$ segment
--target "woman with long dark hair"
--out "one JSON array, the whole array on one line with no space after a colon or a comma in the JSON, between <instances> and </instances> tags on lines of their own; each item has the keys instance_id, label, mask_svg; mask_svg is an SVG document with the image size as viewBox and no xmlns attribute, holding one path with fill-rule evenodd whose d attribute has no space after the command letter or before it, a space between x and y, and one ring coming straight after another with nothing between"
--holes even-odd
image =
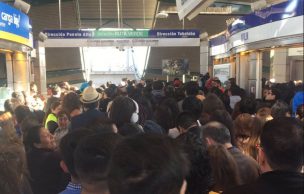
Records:
<instances>
[{"instance_id":1,"label":"woman with long dark hair","mask_svg":"<svg viewBox=\"0 0 304 194\"><path fill-rule=\"evenodd\" d=\"M34 194L51 194L58 193L63 190L68 183L67 175L65 175L60 166L61 159L58 153L55 151L56 145L53 135L47 129L40 125L31 126L27 129L23 137L23 140L26 150L28 166L30 172L31 178L30 182L33 190Z\"/></svg>"}]
</instances>

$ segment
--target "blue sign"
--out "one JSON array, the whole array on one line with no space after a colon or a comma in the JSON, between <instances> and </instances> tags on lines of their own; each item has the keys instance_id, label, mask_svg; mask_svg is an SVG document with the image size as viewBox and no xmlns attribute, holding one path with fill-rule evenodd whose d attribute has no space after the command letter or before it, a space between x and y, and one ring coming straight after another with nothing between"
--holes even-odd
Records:
<instances>
[{"instance_id":1,"label":"blue sign","mask_svg":"<svg viewBox=\"0 0 304 194\"><path fill-rule=\"evenodd\" d=\"M200 31L198 30L150 30L149 33L149 38L199 38L200 34Z\"/></svg>"},{"instance_id":2,"label":"blue sign","mask_svg":"<svg viewBox=\"0 0 304 194\"><path fill-rule=\"evenodd\" d=\"M86 39L93 38L94 36L94 31L76 30L44 30L43 33L45 33L48 37L50 39Z\"/></svg>"},{"instance_id":3,"label":"blue sign","mask_svg":"<svg viewBox=\"0 0 304 194\"><path fill-rule=\"evenodd\" d=\"M303 0L289 0L289 1L278 4L267 8L260 11L255 12L242 17L233 22L228 28L228 35L222 35L214 38L210 40L210 47L211 47L223 44L227 42L229 37L230 36L240 32L244 30L262 25L273 22L278 21L289 18L303 15ZM241 37L243 41L248 40L248 33L243 33Z\"/></svg>"},{"instance_id":4,"label":"blue sign","mask_svg":"<svg viewBox=\"0 0 304 194\"><path fill-rule=\"evenodd\" d=\"M228 28L229 34L232 35L244 30L258 26L273 22L278 21L289 18L303 15L303 0L289 0L289 1L278 4L264 9L260 11L255 11L255 12L248 15L242 17L233 22Z\"/></svg>"},{"instance_id":5,"label":"blue sign","mask_svg":"<svg viewBox=\"0 0 304 194\"><path fill-rule=\"evenodd\" d=\"M29 17L25 14L18 10L4 3L0 3L0 31L2 31L7 32L11 34L20 36L24 38L29 39L30 27Z\"/></svg>"},{"instance_id":6,"label":"blue sign","mask_svg":"<svg viewBox=\"0 0 304 194\"><path fill-rule=\"evenodd\" d=\"M210 39L209 43L210 47L221 45L227 42L228 42L228 36L227 38L226 34L223 34L214 38Z\"/></svg>"}]
</instances>

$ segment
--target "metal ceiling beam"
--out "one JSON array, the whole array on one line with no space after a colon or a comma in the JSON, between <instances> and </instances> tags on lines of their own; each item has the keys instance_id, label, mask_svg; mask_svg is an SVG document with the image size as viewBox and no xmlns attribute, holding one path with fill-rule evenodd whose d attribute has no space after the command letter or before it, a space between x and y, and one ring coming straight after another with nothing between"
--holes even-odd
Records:
<instances>
[{"instance_id":1,"label":"metal ceiling beam","mask_svg":"<svg viewBox=\"0 0 304 194\"><path fill-rule=\"evenodd\" d=\"M251 4L250 0L249 2L239 1L224 0L223 0L217 0L216 2L220 3L224 3L234 5L251 5Z\"/></svg>"},{"instance_id":2,"label":"metal ceiling beam","mask_svg":"<svg viewBox=\"0 0 304 194\"><path fill-rule=\"evenodd\" d=\"M97 21L98 20L99 22L99 18L86 18L82 17L84 18L79 18L84 21L84 20L89 21ZM142 18L123 18L123 20L132 21L142 20ZM117 23L117 18L105 18L103 19L110 20L116 20ZM146 20L153 20L153 18L146 18Z\"/></svg>"}]
</instances>

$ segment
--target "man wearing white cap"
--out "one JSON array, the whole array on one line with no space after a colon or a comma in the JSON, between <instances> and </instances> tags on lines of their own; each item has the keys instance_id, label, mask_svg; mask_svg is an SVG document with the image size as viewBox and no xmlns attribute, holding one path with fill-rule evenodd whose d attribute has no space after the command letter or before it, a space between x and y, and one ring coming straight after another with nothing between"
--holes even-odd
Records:
<instances>
[{"instance_id":1,"label":"man wearing white cap","mask_svg":"<svg viewBox=\"0 0 304 194\"><path fill-rule=\"evenodd\" d=\"M74 130L78 128L86 127L93 122L98 119L104 117L106 117L105 113L100 112L98 109L99 105L99 101L101 97L100 93L97 92L96 89L91 86L88 86L83 92L81 98L80 96L80 100L83 104L84 112L78 116L72 117L71 122L71 130Z\"/></svg>"}]
</instances>

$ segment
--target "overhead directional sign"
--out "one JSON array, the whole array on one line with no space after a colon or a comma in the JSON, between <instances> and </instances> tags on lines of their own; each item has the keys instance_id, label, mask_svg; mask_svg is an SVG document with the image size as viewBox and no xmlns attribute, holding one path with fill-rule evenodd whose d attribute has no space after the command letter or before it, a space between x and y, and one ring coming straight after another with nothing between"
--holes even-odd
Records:
<instances>
[{"instance_id":1,"label":"overhead directional sign","mask_svg":"<svg viewBox=\"0 0 304 194\"><path fill-rule=\"evenodd\" d=\"M200 46L200 34L199 30L94 30L96 31L88 30L46 30L43 32L47 35L48 39L44 41L41 45L47 47L83 47L87 46L91 47L108 46L149 46L160 47L191 46Z\"/></svg>"},{"instance_id":2,"label":"overhead directional sign","mask_svg":"<svg viewBox=\"0 0 304 194\"><path fill-rule=\"evenodd\" d=\"M42 31L47 35L49 39L81 39L85 38L90 39L119 39L140 38L199 38L199 31L197 30L97 30L93 31L87 30L44 30L46 31Z\"/></svg>"}]
</instances>

